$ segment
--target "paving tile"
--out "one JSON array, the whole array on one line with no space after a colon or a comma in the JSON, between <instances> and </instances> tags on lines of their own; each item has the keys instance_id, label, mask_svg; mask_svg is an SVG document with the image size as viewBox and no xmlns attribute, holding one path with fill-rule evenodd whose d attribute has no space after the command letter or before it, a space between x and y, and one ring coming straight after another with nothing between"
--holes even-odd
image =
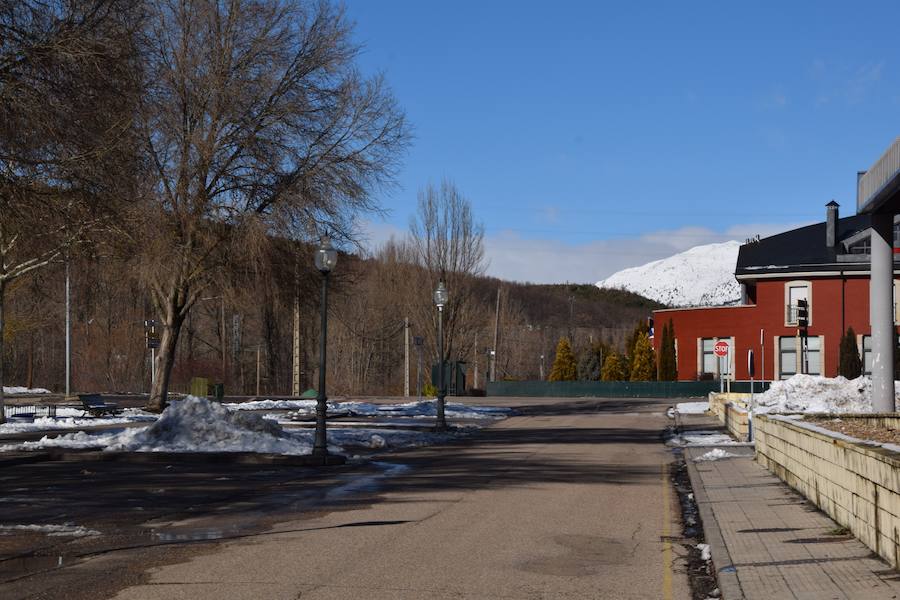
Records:
<instances>
[{"instance_id":1,"label":"paving tile","mask_svg":"<svg viewBox=\"0 0 900 600\"><path fill-rule=\"evenodd\" d=\"M778 600L783 598L799 600L862 599L900 599L900 575L853 537L836 537L830 534L838 525L748 456L699 465L695 469L735 569L741 590L748 600ZM690 460L708 450L689 449L685 456Z\"/></svg>"}]
</instances>

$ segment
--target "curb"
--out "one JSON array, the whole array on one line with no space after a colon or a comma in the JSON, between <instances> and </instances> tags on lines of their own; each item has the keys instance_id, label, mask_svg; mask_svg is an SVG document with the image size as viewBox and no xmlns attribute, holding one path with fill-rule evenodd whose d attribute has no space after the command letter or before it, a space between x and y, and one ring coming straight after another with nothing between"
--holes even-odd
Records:
<instances>
[{"instance_id":1,"label":"curb","mask_svg":"<svg viewBox=\"0 0 900 600\"><path fill-rule=\"evenodd\" d=\"M690 452L686 448L685 461L703 529L706 542L710 547L712 559L722 600L744 600L745 596L739 581L732 559L725 543L711 506L711 502L707 494Z\"/></svg>"},{"instance_id":2,"label":"curb","mask_svg":"<svg viewBox=\"0 0 900 600\"><path fill-rule=\"evenodd\" d=\"M344 465L348 459L344 455L330 454L325 456L264 454L248 452L186 453L158 452L121 452L91 451L68 451L43 452L32 456L23 456L0 461L0 466L5 466L30 462L56 461L63 462L120 462L141 464L152 463L211 464L240 464L316 467Z\"/></svg>"}]
</instances>

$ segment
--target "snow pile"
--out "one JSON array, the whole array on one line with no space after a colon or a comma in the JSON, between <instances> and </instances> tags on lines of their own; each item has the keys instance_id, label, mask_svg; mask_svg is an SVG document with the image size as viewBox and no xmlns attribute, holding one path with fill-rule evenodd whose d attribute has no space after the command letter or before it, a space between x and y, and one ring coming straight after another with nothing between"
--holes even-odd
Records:
<instances>
[{"instance_id":1,"label":"snow pile","mask_svg":"<svg viewBox=\"0 0 900 600\"><path fill-rule=\"evenodd\" d=\"M805 413L863 413L872 411L871 392L871 379L865 376L850 380L840 376L834 378L797 374L786 380L774 382L769 390L762 394L754 395L754 413L796 412ZM900 393L900 384L897 384L895 393Z\"/></svg>"},{"instance_id":2,"label":"snow pile","mask_svg":"<svg viewBox=\"0 0 900 600\"><path fill-rule=\"evenodd\" d=\"M722 243L701 245L667 258L620 271L597 283L598 287L628 290L670 306L705 306L735 304L741 300L740 287L734 276L738 250L741 244L735 240Z\"/></svg>"},{"instance_id":3,"label":"snow pile","mask_svg":"<svg viewBox=\"0 0 900 600\"><path fill-rule=\"evenodd\" d=\"M81 537L100 535L99 531L88 529L82 526L76 526L70 523L60 525L55 525L51 524L41 525L32 524L28 525L0 525L0 535L7 535L7 532L20 531L27 531L45 533L49 536L53 536L60 537L64 536Z\"/></svg>"},{"instance_id":4,"label":"snow pile","mask_svg":"<svg viewBox=\"0 0 900 600\"><path fill-rule=\"evenodd\" d=\"M703 401L701 402L693 402L677 403L675 410L676 412L682 414L705 414L709 409L709 401Z\"/></svg>"},{"instance_id":5,"label":"snow pile","mask_svg":"<svg viewBox=\"0 0 900 600\"><path fill-rule=\"evenodd\" d=\"M736 441L727 434L721 432L708 430L697 430L693 431L683 432L669 439L666 443L671 446L724 446L728 445L737 446L753 445L750 443Z\"/></svg>"},{"instance_id":6,"label":"snow pile","mask_svg":"<svg viewBox=\"0 0 900 600\"><path fill-rule=\"evenodd\" d=\"M720 448L716 448L704 454L693 459L694 462L707 462L716 461L729 458L739 457L741 455L730 453Z\"/></svg>"},{"instance_id":7,"label":"snow pile","mask_svg":"<svg viewBox=\"0 0 900 600\"><path fill-rule=\"evenodd\" d=\"M27 449L60 448L103 448L108 451L135 452L250 452L288 454L307 454L311 452L311 444L286 434L277 423L257 415L231 411L217 403L208 400L189 396L183 400L172 402L155 423L145 428L135 428L106 433L94 434L79 432L52 438L45 437L37 442L25 442L17 447Z\"/></svg>"},{"instance_id":8,"label":"snow pile","mask_svg":"<svg viewBox=\"0 0 900 600\"><path fill-rule=\"evenodd\" d=\"M709 544L701 543L696 545L696 547L701 553L701 560L705 561L709 561L711 558L711 552Z\"/></svg>"},{"instance_id":9,"label":"snow pile","mask_svg":"<svg viewBox=\"0 0 900 600\"><path fill-rule=\"evenodd\" d=\"M3 393L9 395L25 395L50 394L49 390L42 388L31 388L16 386L3 386Z\"/></svg>"},{"instance_id":10,"label":"snow pile","mask_svg":"<svg viewBox=\"0 0 900 600\"><path fill-rule=\"evenodd\" d=\"M328 403L328 416L392 417L431 418L436 417L436 403L433 399L395 404L378 404L355 401ZM225 403L226 408L237 411L274 410L293 410L300 416L315 416L316 400L302 399L300 400L263 400L240 403ZM483 406L471 406L460 403L449 402L444 405L446 418L465 419L502 419L513 413L513 409Z\"/></svg>"}]
</instances>

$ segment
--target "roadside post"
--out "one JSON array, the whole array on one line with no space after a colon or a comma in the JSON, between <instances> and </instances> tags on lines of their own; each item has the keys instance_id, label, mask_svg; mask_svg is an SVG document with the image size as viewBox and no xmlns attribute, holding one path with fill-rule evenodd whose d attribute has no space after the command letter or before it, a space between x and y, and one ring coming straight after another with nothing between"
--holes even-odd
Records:
<instances>
[{"instance_id":1,"label":"roadside post","mask_svg":"<svg viewBox=\"0 0 900 600\"><path fill-rule=\"evenodd\" d=\"M713 349L715 356L717 356L719 360L720 393L724 393L725 389L725 382L724 377L727 366L727 362L723 368L723 359L728 360L730 353L730 344L725 340L717 340Z\"/></svg>"},{"instance_id":2,"label":"roadside post","mask_svg":"<svg viewBox=\"0 0 900 600\"><path fill-rule=\"evenodd\" d=\"M160 340L159 333L157 329L157 323L155 319L144 320L145 332L146 346L150 351L150 363L151 389L152 392L152 387L155 383L155 350L160 347Z\"/></svg>"},{"instance_id":3,"label":"roadside post","mask_svg":"<svg viewBox=\"0 0 900 600\"><path fill-rule=\"evenodd\" d=\"M755 362L754 351L749 348L747 355L748 374L750 378L750 399L748 415L748 441L752 441L753 437L753 427L752 422L755 405L754 404L754 388Z\"/></svg>"}]
</instances>

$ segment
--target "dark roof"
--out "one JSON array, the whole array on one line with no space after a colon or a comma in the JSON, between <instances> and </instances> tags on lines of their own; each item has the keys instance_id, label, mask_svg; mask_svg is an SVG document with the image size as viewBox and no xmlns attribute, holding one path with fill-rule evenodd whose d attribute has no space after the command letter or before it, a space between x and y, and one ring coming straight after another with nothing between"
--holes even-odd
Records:
<instances>
[{"instance_id":1,"label":"dark roof","mask_svg":"<svg viewBox=\"0 0 900 600\"><path fill-rule=\"evenodd\" d=\"M779 273L844 270L842 271L869 270L869 256L865 254L844 254L841 242L871 227L871 215L857 215L850 217L840 218L837 225L836 248L827 248L826 243L826 223L822 222L796 229L742 245L739 250L735 276L748 276Z\"/></svg>"}]
</instances>

